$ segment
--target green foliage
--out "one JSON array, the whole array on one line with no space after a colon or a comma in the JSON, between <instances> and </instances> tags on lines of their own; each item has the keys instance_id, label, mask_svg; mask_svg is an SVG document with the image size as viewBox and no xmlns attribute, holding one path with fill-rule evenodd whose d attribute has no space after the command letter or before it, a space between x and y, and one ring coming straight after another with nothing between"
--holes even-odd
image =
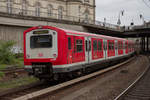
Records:
<instances>
[{"instance_id":1,"label":"green foliage","mask_svg":"<svg viewBox=\"0 0 150 100\"><path fill-rule=\"evenodd\" d=\"M12 52L12 48L15 44L15 42L13 41L0 41L0 70L6 69L9 64L9 66L13 65L14 67L14 65L18 67L23 67L23 53L19 53L15 54Z\"/></svg>"},{"instance_id":2,"label":"green foliage","mask_svg":"<svg viewBox=\"0 0 150 100\"><path fill-rule=\"evenodd\" d=\"M5 74L3 74L5 73L0 71L0 79L2 76L3 78Z\"/></svg>"},{"instance_id":3,"label":"green foliage","mask_svg":"<svg viewBox=\"0 0 150 100\"><path fill-rule=\"evenodd\" d=\"M23 58L24 57L15 59L15 65L18 67L23 67L24 63L23 62Z\"/></svg>"},{"instance_id":4,"label":"green foliage","mask_svg":"<svg viewBox=\"0 0 150 100\"><path fill-rule=\"evenodd\" d=\"M38 81L38 79L34 77L33 77L25 76L27 77L22 77L15 79L14 79L7 81L1 81L0 84L0 90L6 90L12 88L16 88L16 87L25 85L33 83Z\"/></svg>"},{"instance_id":5,"label":"green foliage","mask_svg":"<svg viewBox=\"0 0 150 100\"><path fill-rule=\"evenodd\" d=\"M0 64L11 64L15 63L14 59L15 61L15 56L14 55L11 51L11 50L15 43L14 41L0 41Z\"/></svg>"},{"instance_id":6,"label":"green foliage","mask_svg":"<svg viewBox=\"0 0 150 100\"><path fill-rule=\"evenodd\" d=\"M6 64L0 64L0 70L4 70L7 66Z\"/></svg>"},{"instance_id":7,"label":"green foliage","mask_svg":"<svg viewBox=\"0 0 150 100\"><path fill-rule=\"evenodd\" d=\"M15 57L18 58L23 58L23 53L19 53L15 54Z\"/></svg>"}]
</instances>

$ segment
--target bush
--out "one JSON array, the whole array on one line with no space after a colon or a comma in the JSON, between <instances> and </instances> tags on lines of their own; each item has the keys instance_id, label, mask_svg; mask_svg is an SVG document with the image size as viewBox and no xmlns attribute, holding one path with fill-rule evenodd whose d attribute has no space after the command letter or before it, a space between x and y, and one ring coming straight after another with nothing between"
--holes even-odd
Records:
<instances>
[{"instance_id":1,"label":"bush","mask_svg":"<svg viewBox=\"0 0 150 100\"><path fill-rule=\"evenodd\" d=\"M15 57L13 53L11 52L11 48L14 46L15 42L13 41L0 41L0 64L11 64L15 63Z\"/></svg>"},{"instance_id":2,"label":"bush","mask_svg":"<svg viewBox=\"0 0 150 100\"><path fill-rule=\"evenodd\" d=\"M1 78L5 76L4 72L1 72L0 70L0 78Z\"/></svg>"},{"instance_id":3,"label":"bush","mask_svg":"<svg viewBox=\"0 0 150 100\"><path fill-rule=\"evenodd\" d=\"M2 70L6 69L7 65L5 64L0 64L0 70Z\"/></svg>"},{"instance_id":4,"label":"bush","mask_svg":"<svg viewBox=\"0 0 150 100\"><path fill-rule=\"evenodd\" d=\"M16 64L14 64L18 67L23 67L24 63L23 62L23 58L19 58L15 59L15 61Z\"/></svg>"},{"instance_id":5,"label":"bush","mask_svg":"<svg viewBox=\"0 0 150 100\"><path fill-rule=\"evenodd\" d=\"M15 56L15 58L23 58L23 53L16 53Z\"/></svg>"}]
</instances>

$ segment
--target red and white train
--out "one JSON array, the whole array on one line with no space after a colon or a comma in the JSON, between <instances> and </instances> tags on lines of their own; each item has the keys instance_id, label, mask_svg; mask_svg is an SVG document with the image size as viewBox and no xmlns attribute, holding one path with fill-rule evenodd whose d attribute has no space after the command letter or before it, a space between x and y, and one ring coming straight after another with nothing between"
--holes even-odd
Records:
<instances>
[{"instance_id":1,"label":"red and white train","mask_svg":"<svg viewBox=\"0 0 150 100\"><path fill-rule=\"evenodd\" d=\"M25 68L28 72L28 73L33 75L41 79L44 78L51 78L60 74L70 73L83 70L87 68L93 68L98 66L91 66L95 64L106 63L107 63L111 61L119 60L123 58L127 57L133 54L134 52L134 42L125 39L107 36L94 34L90 33L67 30L50 26L39 26L31 28L30 28L25 31L23 36L24 38L24 62Z\"/></svg>"}]
</instances>

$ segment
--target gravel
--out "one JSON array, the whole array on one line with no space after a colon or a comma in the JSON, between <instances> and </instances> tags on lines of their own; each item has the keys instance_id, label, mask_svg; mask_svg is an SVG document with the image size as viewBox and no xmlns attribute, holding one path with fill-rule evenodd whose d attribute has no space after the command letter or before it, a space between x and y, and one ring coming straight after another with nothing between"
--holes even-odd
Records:
<instances>
[{"instance_id":1,"label":"gravel","mask_svg":"<svg viewBox=\"0 0 150 100\"><path fill-rule=\"evenodd\" d=\"M134 60L129 63L124 65L117 69L99 76L98 76L87 81L85 81L81 83L70 87L59 91L55 93L49 95L49 98L42 98L42 100L113 100L135 80L136 80L137 77L141 75L148 66L149 65L149 61L148 57L144 56L139 56L134 59Z\"/></svg>"}]
</instances>

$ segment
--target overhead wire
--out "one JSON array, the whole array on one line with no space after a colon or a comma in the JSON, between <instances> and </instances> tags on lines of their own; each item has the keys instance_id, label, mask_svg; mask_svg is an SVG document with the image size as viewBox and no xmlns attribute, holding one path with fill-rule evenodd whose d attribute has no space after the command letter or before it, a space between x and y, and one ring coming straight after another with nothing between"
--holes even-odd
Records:
<instances>
[{"instance_id":1,"label":"overhead wire","mask_svg":"<svg viewBox=\"0 0 150 100\"><path fill-rule=\"evenodd\" d=\"M142 0L147 7L150 8L150 7L145 0ZM149 1L150 1L150 0L149 0Z\"/></svg>"}]
</instances>

